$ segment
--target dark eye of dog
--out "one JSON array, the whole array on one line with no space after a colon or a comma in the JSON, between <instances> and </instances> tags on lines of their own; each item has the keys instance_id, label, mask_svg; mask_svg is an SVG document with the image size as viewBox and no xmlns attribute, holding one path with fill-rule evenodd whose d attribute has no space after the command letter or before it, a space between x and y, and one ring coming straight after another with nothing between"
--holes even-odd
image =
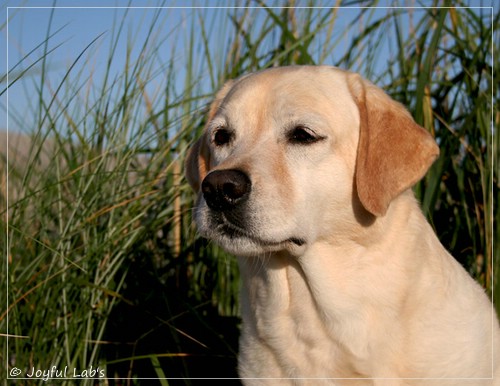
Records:
<instances>
[{"instance_id":1,"label":"dark eye of dog","mask_svg":"<svg viewBox=\"0 0 500 386\"><path fill-rule=\"evenodd\" d=\"M305 145L313 143L323 139L323 137L319 137L310 129L304 126L297 126L289 132L288 137L289 142L293 144L305 144Z\"/></svg>"},{"instance_id":2,"label":"dark eye of dog","mask_svg":"<svg viewBox=\"0 0 500 386\"><path fill-rule=\"evenodd\" d=\"M215 132L213 136L213 143L217 146L222 146L228 144L232 139L232 133L226 129L222 128L218 128Z\"/></svg>"}]
</instances>

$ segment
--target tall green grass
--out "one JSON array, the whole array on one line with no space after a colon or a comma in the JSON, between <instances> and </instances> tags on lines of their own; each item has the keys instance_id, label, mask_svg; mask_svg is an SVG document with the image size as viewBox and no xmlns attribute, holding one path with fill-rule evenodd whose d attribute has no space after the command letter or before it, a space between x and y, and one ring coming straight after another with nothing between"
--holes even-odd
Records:
<instances>
[{"instance_id":1,"label":"tall green grass","mask_svg":"<svg viewBox=\"0 0 500 386\"><path fill-rule=\"evenodd\" d=\"M62 73L58 84L49 86L50 62L61 50L53 41L65 31L54 31L51 25L40 42L41 55L23 58L10 73L10 87L20 87L24 82L37 84L31 115L35 122L25 129L31 139L29 157L23 164L9 160L9 207L5 177L0 181L1 253L7 259L0 269L0 281L8 291L0 291L0 376L5 377L13 366L24 370L72 367L81 370L99 366L111 378L128 378L133 385L139 377L235 377L238 325L238 273L234 259L197 235L190 218L194 198L181 173L186 150L203 128L205 110L212 94L225 80L247 72L278 65L305 64L330 64L360 72L409 107L416 120L436 136L442 155L416 190L425 212L444 244L488 292L497 291L499 242L498 219L498 89L492 76L499 68L498 57L490 55L499 42L492 39L492 28L500 25L498 11L470 9L350 9L274 8L259 0L260 8L234 9L190 9L187 21L173 27L166 24L165 10L149 10L155 13L143 39L127 28L127 14L114 20L110 32L106 72L97 78L90 70L97 46L103 49L100 31ZM125 59L115 57L119 43L125 40L128 48ZM169 39L175 40L167 60L161 51ZM14 112L10 122L24 123L27 117ZM355 23L345 25L346 12L355 16ZM5 157L0 162L3 177L7 166ZM39 73L28 71L33 60Z\"/></svg>"}]
</instances>

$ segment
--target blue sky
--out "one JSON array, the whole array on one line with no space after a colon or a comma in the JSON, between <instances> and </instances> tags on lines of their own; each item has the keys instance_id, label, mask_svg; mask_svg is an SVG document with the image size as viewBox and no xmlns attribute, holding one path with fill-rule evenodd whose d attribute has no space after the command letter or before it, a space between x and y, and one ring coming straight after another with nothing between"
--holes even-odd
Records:
<instances>
[{"instance_id":1,"label":"blue sky","mask_svg":"<svg viewBox=\"0 0 500 386\"><path fill-rule=\"evenodd\" d=\"M148 29L154 17L158 14L157 31L154 35L161 40L160 61L167 61L174 50L180 75L186 59L183 55L183 39L189 32L198 15L191 6L197 7L242 4L246 2L226 1L173 1L133 0L129 1L111 0L60 0L56 2L47 0L8 0L3 2L0 17L1 32L0 47L1 57L6 59L0 61L0 74L6 74L7 66L11 69L27 54L45 40L49 21L52 15L51 31L59 31L50 41L50 48L56 48L47 61L49 87L47 91L54 90L70 66L89 43L100 36L86 53L72 73L80 73L82 77L89 76L95 79L103 75L106 68L113 36L117 29L118 21L125 20L124 37L114 56L113 67L116 72L122 70L129 41L134 42L132 50L138 50L148 33ZM29 74L27 81L14 84L8 91L9 123L6 114L7 107L6 93L0 97L0 129L23 130L24 123L19 118L25 119L25 112L31 111L40 75L39 64ZM9 78L10 83L20 69L25 69L42 55L43 45L24 60L21 65L13 70ZM346 24L356 15L357 9L341 8L339 12L339 19ZM215 26L209 37L214 47L227 37L217 35L225 29ZM339 50L346 50L349 36L342 37L342 27L336 33L340 40ZM473 5L491 6L493 0L471 1ZM385 2L378 2L378 5L415 4L415 2ZM205 11L204 17L219 14L225 10ZM382 52L379 57L389 56L388 47L382 47ZM284 1L268 1L267 4L282 5ZM388 9L377 9L378 14L384 14ZM204 63L198 63L202 77ZM161 73L156 80L159 88L161 83ZM159 10L158 5L168 7ZM308 4L299 0L297 4ZM330 1L325 3L330 5L336 2ZM5 82L0 85L2 90L5 86ZM380 65L385 65L382 58ZM57 8L53 10L54 3Z\"/></svg>"},{"instance_id":2,"label":"blue sky","mask_svg":"<svg viewBox=\"0 0 500 386\"><path fill-rule=\"evenodd\" d=\"M55 88L66 71L92 41L99 38L86 53L85 58L79 61L89 68L83 71L91 72L93 77L103 76L106 67L112 40L120 20L125 19L124 36L114 58L114 65L117 71L122 68L126 53L128 40L143 42L148 32L148 28L156 12L161 12L158 28L168 29L184 20L189 20L191 9L165 9L160 11L154 8L142 8L152 6L158 3L150 1L132 1L126 3L122 1L58 1L54 12L51 6L53 1L8 1L1 23L8 17L8 28L3 29L0 44L0 52L8 52L8 65L11 70L29 52L44 42L51 17L52 17L51 32L59 31L50 40L49 49L55 48L54 53L48 56L47 72L51 87ZM40 63L29 72L28 81L15 83L9 90L9 112L11 117L31 109L32 103L29 98L35 93L33 89L40 76ZM26 68L43 55L43 44L12 71L9 79L10 83L20 71ZM0 114L0 128L6 128L6 99L4 94ZM21 129L15 120L9 119L9 130L17 130ZM6 74L7 59L0 62L0 74ZM122 4L128 6L141 8L121 8ZM175 2L169 2L169 5L175 6ZM83 4L85 8L75 8ZM170 50L165 47L165 54ZM49 8L41 8L47 4ZM109 4L109 8L102 7Z\"/></svg>"}]
</instances>

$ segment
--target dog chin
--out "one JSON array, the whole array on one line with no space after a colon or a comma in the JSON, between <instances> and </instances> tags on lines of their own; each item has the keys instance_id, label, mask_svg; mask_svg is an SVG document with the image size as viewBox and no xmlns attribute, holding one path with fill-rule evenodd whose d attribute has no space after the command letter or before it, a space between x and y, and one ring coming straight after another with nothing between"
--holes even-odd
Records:
<instances>
[{"instance_id":1,"label":"dog chin","mask_svg":"<svg viewBox=\"0 0 500 386\"><path fill-rule=\"evenodd\" d=\"M279 251L283 249L280 244L272 245L265 244L265 245L259 243L253 240L243 237L236 237L238 238L229 237L226 235L218 235L212 238L212 239L226 251L234 255L242 257L251 256L256 256Z\"/></svg>"},{"instance_id":2,"label":"dog chin","mask_svg":"<svg viewBox=\"0 0 500 386\"><path fill-rule=\"evenodd\" d=\"M305 249L306 241L299 238L290 238L283 241L265 240L255 236L243 234L241 231L237 231L223 227L208 227L204 229L200 227L200 232L204 237L212 240L229 253L242 257L255 256L282 251L287 251L295 255L299 255Z\"/></svg>"}]
</instances>

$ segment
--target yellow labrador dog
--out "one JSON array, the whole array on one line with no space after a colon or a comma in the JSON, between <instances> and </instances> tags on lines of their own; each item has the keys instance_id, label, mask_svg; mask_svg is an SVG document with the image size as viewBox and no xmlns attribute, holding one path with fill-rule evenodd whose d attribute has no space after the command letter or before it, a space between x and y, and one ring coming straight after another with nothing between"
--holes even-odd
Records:
<instances>
[{"instance_id":1,"label":"yellow labrador dog","mask_svg":"<svg viewBox=\"0 0 500 386\"><path fill-rule=\"evenodd\" d=\"M242 278L242 332L240 340L239 374L247 384L405 385L498 385L499 329L491 303L481 288L443 247L424 217L410 188L422 178L439 153L436 143L424 129L417 125L403 106L389 98L383 91L356 74L325 66L298 66L269 69L228 82L217 95L209 111L208 122L202 136L191 149L186 164L188 181L199 194L195 211L195 220L200 233L237 256Z\"/></svg>"}]
</instances>

